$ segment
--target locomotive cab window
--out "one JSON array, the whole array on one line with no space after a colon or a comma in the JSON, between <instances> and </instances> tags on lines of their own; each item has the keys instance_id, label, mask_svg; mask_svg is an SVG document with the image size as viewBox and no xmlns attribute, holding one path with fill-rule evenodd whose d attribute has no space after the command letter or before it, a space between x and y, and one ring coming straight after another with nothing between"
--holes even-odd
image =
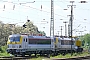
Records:
<instances>
[{"instance_id":1,"label":"locomotive cab window","mask_svg":"<svg viewBox=\"0 0 90 60\"><path fill-rule=\"evenodd\" d=\"M14 37L9 37L10 42L20 42L20 36L16 36Z\"/></svg>"}]
</instances>

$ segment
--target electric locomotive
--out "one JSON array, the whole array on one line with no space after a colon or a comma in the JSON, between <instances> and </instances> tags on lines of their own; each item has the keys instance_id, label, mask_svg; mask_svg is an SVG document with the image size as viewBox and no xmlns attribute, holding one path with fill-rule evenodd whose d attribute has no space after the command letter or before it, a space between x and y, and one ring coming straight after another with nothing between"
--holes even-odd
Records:
<instances>
[{"instance_id":1,"label":"electric locomotive","mask_svg":"<svg viewBox=\"0 0 90 60\"><path fill-rule=\"evenodd\" d=\"M70 52L71 50L71 39L69 38L62 37L64 38L60 37L53 37L53 38L46 36L34 36L28 35L16 34L12 34L14 35L10 35L8 38L7 45L8 45L7 52L15 56L20 55L24 56L27 55L31 56L31 54L36 54L34 55L39 54L41 54L39 55L45 54L49 55L54 53L54 54ZM73 39L72 42L72 51L76 52L74 51L78 50L76 51L82 51L80 47L82 46L78 43L81 43L81 41ZM77 49L74 47L79 47Z\"/></svg>"}]
</instances>

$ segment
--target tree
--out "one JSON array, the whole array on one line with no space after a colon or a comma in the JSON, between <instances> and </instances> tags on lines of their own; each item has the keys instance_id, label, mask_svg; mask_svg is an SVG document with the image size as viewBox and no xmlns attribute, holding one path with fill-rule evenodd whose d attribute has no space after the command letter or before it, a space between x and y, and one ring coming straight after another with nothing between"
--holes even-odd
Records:
<instances>
[{"instance_id":1,"label":"tree","mask_svg":"<svg viewBox=\"0 0 90 60\"><path fill-rule=\"evenodd\" d=\"M28 21L25 23L26 27L25 29L24 27L24 31L28 33L35 34L40 34L40 33L44 35L46 35L44 31L38 31L38 27L34 25L32 21L29 21L28 23Z\"/></svg>"},{"instance_id":2,"label":"tree","mask_svg":"<svg viewBox=\"0 0 90 60\"><path fill-rule=\"evenodd\" d=\"M90 34L87 34L84 36L85 44L89 44L90 46Z\"/></svg>"},{"instance_id":3,"label":"tree","mask_svg":"<svg viewBox=\"0 0 90 60\"><path fill-rule=\"evenodd\" d=\"M26 28L25 28L21 26L13 26L13 27L9 25L11 24L4 24L1 20L0 22L0 46L2 46L6 45L7 39L8 41L8 36L12 34L23 33L30 33L37 34L42 33L40 34L46 35L44 31L38 31L38 27L34 25L33 26L33 22L29 21L25 23L27 25Z\"/></svg>"},{"instance_id":4,"label":"tree","mask_svg":"<svg viewBox=\"0 0 90 60\"><path fill-rule=\"evenodd\" d=\"M84 36L80 38L82 41L82 43L85 47L87 44L90 45L90 34L85 34Z\"/></svg>"},{"instance_id":5,"label":"tree","mask_svg":"<svg viewBox=\"0 0 90 60\"><path fill-rule=\"evenodd\" d=\"M39 31L39 33L45 36L46 36L46 33L43 31Z\"/></svg>"}]
</instances>

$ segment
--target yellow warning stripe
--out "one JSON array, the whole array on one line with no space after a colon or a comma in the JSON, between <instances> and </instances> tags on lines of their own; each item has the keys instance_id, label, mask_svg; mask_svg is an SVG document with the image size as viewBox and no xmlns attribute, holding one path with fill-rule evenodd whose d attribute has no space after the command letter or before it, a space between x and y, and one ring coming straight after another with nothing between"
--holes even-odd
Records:
<instances>
[{"instance_id":1,"label":"yellow warning stripe","mask_svg":"<svg viewBox=\"0 0 90 60\"><path fill-rule=\"evenodd\" d=\"M58 42L58 38L56 36L54 44L57 44Z\"/></svg>"}]
</instances>

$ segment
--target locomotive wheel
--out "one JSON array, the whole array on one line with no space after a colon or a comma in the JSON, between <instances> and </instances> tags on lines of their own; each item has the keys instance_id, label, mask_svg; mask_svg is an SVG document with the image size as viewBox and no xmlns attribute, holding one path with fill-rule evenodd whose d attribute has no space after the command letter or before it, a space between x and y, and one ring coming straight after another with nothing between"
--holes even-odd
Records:
<instances>
[{"instance_id":1,"label":"locomotive wheel","mask_svg":"<svg viewBox=\"0 0 90 60\"><path fill-rule=\"evenodd\" d=\"M25 57L25 54L23 52L22 57Z\"/></svg>"},{"instance_id":2,"label":"locomotive wheel","mask_svg":"<svg viewBox=\"0 0 90 60\"><path fill-rule=\"evenodd\" d=\"M64 56L65 56L65 53L61 54Z\"/></svg>"},{"instance_id":3,"label":"locomotive wheel","mask_svg":"<svg viewBox=\"0 0 90 60\"><path fill-rule=\"evenodd\" d=\"M35 57L38 58L37 54L35 52Z\"/></svg>"},{"instance_id":4,"label":"locomotive wheel","mask_svg":"<svg viewBox=\"0 0 90 60\"><path fill-rule=\"evenodd\" d=\"M50 58L50 54L47 54L47 57Z\"/></svg>"},{"instance_id":5,"label":"locomotive wheel","mask_svg":"<svg viewBox=\"0 0 90 60\"><path fill-rule=\"evenodd\" d=\"M41 53L40 56L44 56L45 55Z\"/></svg>"},{"instance_id":6,"label":"locomotive wheel","mask_svg":"<svg viewBox=\"0 0 90 60\"><path fill-rule=\"evenodd\" d=\"M16 53L14 56L17 57Z\"/></svg>"},{"instance_id":7,"label":"locomotive wheel","mask_svg":"<svg viewBox=\"0 0 90 60\"><path fill-rule=\"evenodd\" d=\"M59 54L56 52L54 52L54 56L57 56Z\"/></svg>"},{"instance_id":8,"label":"locomotive wheel","mask_svg":"<svg viewBox=\"0 0 90 60\"><path fill-rule=\"evenodd\" d=\"M31 54L29 54L29 57L31 57Z\"/></svg>"},{"instance_id":9,"label":"locomotive wheel","mask_svg":"<svg viewBox=\"0 0 90 60\"><path fill-rule=\"evenodd\" d=\"M56 55L53 53L51 53L52 57L54 57Z\"/></svg>"}]
</instances>

